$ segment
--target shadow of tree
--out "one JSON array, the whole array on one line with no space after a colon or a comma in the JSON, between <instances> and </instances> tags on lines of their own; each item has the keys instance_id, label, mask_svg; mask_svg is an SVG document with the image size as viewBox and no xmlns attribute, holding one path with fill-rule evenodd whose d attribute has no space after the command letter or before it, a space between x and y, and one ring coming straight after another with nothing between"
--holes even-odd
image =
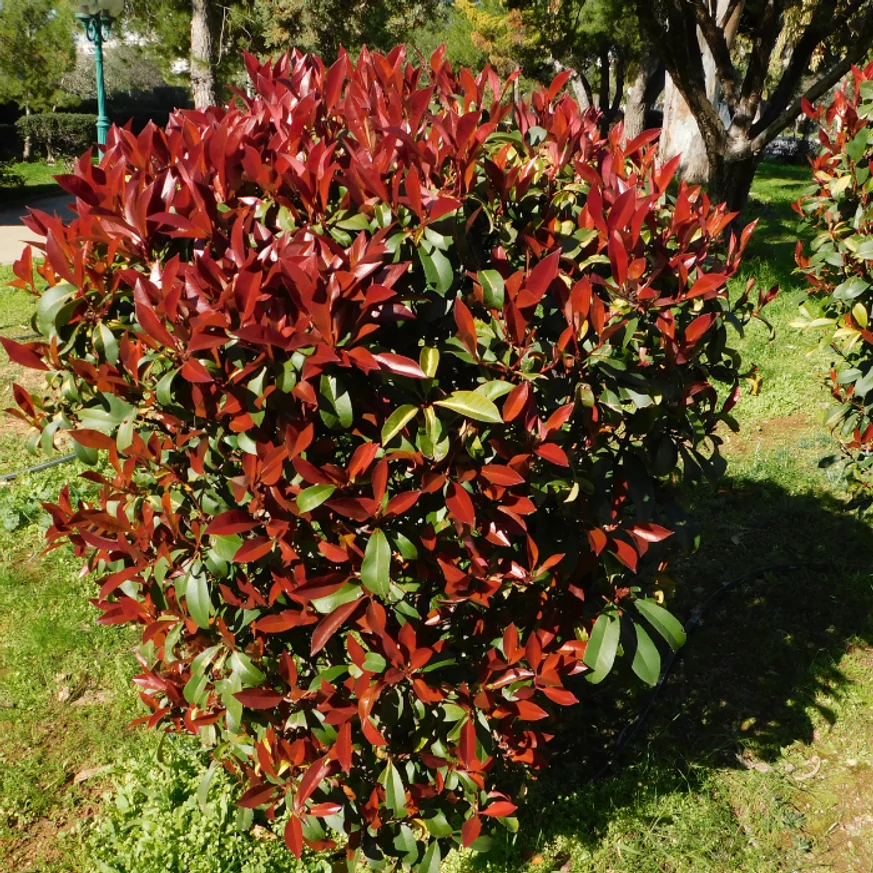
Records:
<instances>
[{"instance_id":1,"label":"shadow of tree","mask_svg":"<svg viewBox=\"0 0 873 873\"><path fill-rule=\"evenodd\" d=\"M851 646L873 643L873 590L868 558L873 552L873 531L829 495L811 492L792 495L771 481L733 479L717 490L701 489L691 495L692 512L702 532L702 549L674 564L678 587L671 611L683 618L726 582L743 576L745 580L708 609L683 651L646 724L604 778L591 781L609 755L610 747L647 701L647 691L621 692L633 681L620 675L583 698L571 711L556 740L561 750L553 765L534 786L522 807L520 833L503 841L487 854L463 859L462 870L519 870L546 844L558 853L557 862L540 870L589 870L578 860L622 817L630 830L676 823L686 817L693 828L691 809L707 791L715 770L743 767L741 760L773 763L791 743L814 741L813 711L832 722L836 715L821 699L839 699L849 681L840 670L839 661ZM733 871L736 854L748 840L737 825L728 799L713 797L705 815L724 818L724 827L696 835L695 851L707 860L698 869ZM637 858L627 869L640 872L676 869L657 857ZM697 844L719 833L713 845ZM560 867L562 845L567 863Z\"/></svg>"}]
</instances>

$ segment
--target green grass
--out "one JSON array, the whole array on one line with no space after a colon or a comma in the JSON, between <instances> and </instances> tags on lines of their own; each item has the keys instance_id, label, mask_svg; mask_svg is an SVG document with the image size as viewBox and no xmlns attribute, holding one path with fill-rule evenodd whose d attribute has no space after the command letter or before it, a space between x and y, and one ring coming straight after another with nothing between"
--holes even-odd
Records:
<instances>
[{"instance_id":1,"label":"green grass","mask_svg":"<svg viewBox=\"0 0 873 873\"><path fill-rule=\"evenodd\" d=\"M10 164L10 169L25 179L23 186L0 188L0 204L16 202L50 194L61 193L61 189L53 179L54 175L66 172L62 164L49 165L43 160L31 162L14 162Z\"/></svg>"},{"instance_id":2,"label":"green grass","mask_svg":"<svg viewBox=\"0 0 873 873\"><path fill-rule=\"evenodd\" d=\"M683 618L728 580L744 580L705 613L643 728L604 775L596 779L622 730L644 706L650 692L616 693L628 677L615 676L568 713L556 741L558 760L531 787L523 805L519 835L506 834L488 855L454 854L443 864L447 873L762 873L824 868L855 873L873 869L873 721L873 582L868 566L873 544L871 525L845 512L839 468L818 466L833 444L820 422L827 398L820 381L830 359L789 325L804 289L792 269L798 226L790 205L804 187L807 169L762 165L748 211L761 219L736 288L752 275L765 287L779 283L782 294L767 310L778 337L771 343L768 329L754 324L740 343L744 357L761 375L759 394L746 393L736 411L742 432L724 435L730 475L716 488L702 486L688 495L701 544L695 554L679 555L671 568L677 591L672 607ZM282 860L257 843L240 841L227 822L229 789L214 794L202 819L194 796L204 765L195 752L182 752L170 775L154 762L155 744L123 727L140 709L128 682L134 668L128 631L95 627L88 582L79 579L69 551L39 557L40 497L69 479L70 467L16 481L0 493L0 869L36 871L122 870L126 873L185 872L195 856L203 870L282 870ZM3 290L0 323L27 322L33 299ZM0 470L28 463L17 431L0 440ZM75 773L105 764L116 768L75 786ZM92 700L108 694L107 702L76 706L65 692ZM0 370L3 405L12 369ZM325 869L314 859L306 869Z\"/></svg>"}]
</instances>

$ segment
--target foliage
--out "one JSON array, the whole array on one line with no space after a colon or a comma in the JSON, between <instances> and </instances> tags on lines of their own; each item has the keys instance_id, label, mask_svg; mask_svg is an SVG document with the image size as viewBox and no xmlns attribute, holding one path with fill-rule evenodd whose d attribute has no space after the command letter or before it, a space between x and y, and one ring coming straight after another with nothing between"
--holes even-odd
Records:
<instances>
[{"instance_id":1,"label":"foliage","mask_svg":"<svg viewBox=\"0 0 873 873\"><path fill-rule=\"evenodd\" d=\"M9 187L14 188L24 186L24 177L16 170L14 162L10 161L0 161L0 188Z\"/></svg>"},{"instance_id":2,"label":"foliage","mask_svg":"<svg viewBox=\"0 0 873 873\"><path fill-rule=\"evenodd\" d=\"M139 96L163 87L167 84L156 63L151 59L144 46L121 43L110 43L104 47L104 80L106 96L110 103L119 98ZM96 93L96 82L93 56L82 52L77 58L74 68L63 76L62 85L65 91L83 100L93 98Z\"/></svg>"},{"instance_id":3,"label":"foliage","mask_svg":"<svg viewBox=\"0 0 873 873\"><path fill-rule=\"evenodd\" d=\"M209 754L184 738L170 738L156 751L119 761L115 770L121 774L100 822L89 837L89 859L98 873L145 873L152 870L168 873L290 873L331 873L330 863L320 858L303 863L292 863L281 839L281 827L252 825L252 811L236 808L237 786L227 772L209 770Z\"/></svg>"},{"instance_id":4,"label":"foliage","mask_svg":"<svg viewBox=\"0 0 873 873\"><path fill-rule=\"evenodd\" d=\"M35 114L19 118L15 125L22 138L30 137L37 147L43 150L50 163L59 158L72 158L77 157L87 150L94 141L96 133L96 115L84 113L56 113L52 112Z\"/></svg>"},{"instance_id":5,"label":"foliage","mask_svg":"<svg viewBox=\"0 0 873 873\"><path fill-rule=\"evenodd\" d=\"M718 435L739 395L738 355L728 344L729 325L746 322L773 294L726 293L753 228L721 247L718 241L733 217L695 188L666 193L676 164L657 169L651 131L623 148L554 84L512 107L493 71L453 73L438 51L427 69L407 65L399 48L386 57L363 51L355 65L344 52L328 71L317 57L288 54L273 64L246 58L255 94L237 106L174 114L166 130L114 131L98 167L86 155L60 184L76 196L80 218L69 225L36 210L27 223L47 240L36 326L44 341L3 344L14 362L46 371L55 393L44 400L16 387L17 414L41 430L44 444L67 429L83 459L108 458L113 474L89 474L102 490L96 502L74 506L66 490L52 507L51 542L71 541L100 581L100 622L142 624L140 692L150 726L198 734L247 786L239 805L289 814L283 835L291 850L330 848L333 830L375 863L384 855L431 873L453 842L483 848L495 821L514 829L515 793L524 770L544 764L550 717L609 672L619 654L644 681L654 683L660 663L656 639L679 647L682 627L660 604L660 544L670 536L667 481L719 474ZM31 287L33 262L30 250L16 265L16 287Z\"/></svg>"},{"instance_id":6,"label":"foliage","mask_svg":"<svg viewBox=\"0 0 873 873\"><path fill-rule=\"evenodd\" d=\"M870 166L873 149L873 61L863 69L853 68L852 89L846 82L827 108L804 105L806 115L823 124L819 137L822 149L813 163L813 185L795 205L817 232L807 256L798 241L796 255L798 268L809 279L811 300L803 305L797 326L822 330L824 339L841 358L829 374L831 394L838 404L827 419L847 463L851 491L859 506L866 508L873 502L873 478L871 472L873 445L873 335L869 324L873 307L873 187Z\"/></svg>"},{"instance_id":7,"label":"foliage","mask_svg":"<svg viewBox=\"0 0 873 873\"><path fill-rule=\"evenodd\" d=\"M69 5L61 0L5 0L0 7L0 100L14 100L22 110L39 112L54 108L63 98L61 87L62 76L75 64L75 47L74 42L75 22Z\"/></svg>"}]
</instances>

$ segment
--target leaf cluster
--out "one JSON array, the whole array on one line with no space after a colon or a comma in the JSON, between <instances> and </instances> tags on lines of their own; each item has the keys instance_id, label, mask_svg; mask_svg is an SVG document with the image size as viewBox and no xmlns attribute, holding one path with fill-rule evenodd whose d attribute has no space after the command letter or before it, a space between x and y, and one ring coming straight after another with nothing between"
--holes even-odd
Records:
<instances>
[{"instance_id":1,"label":"leaf cluster","mask_svg":"<svg viewBox=\"0 0 873 873\"><path fill-rule=\"evenodd\" d=\"M828 384L836 404L826 419L839 443L853 497L859 508L868 508L873 498L873 327L870 323L873 306L873 177L869 166L873 151L873 62L862 69L854 68L851 81L844 84L827 107L803 106L807 116L821 125L819 136L821 149L813 164L813 183L794 207L816 232L807 254L798 241L796 255L798 270L809 280L809 300L802 305L795 326L821 332L822 342L830 346L839 360L829 373Z\"/></svg>"},{"instance_id":2,"label":"leaf cluster","mask_svg":"<svg viewBox=\"0 0 873 873\"><path fill-rule=\"evenodd\" d=\"M35 209L27 222L46 242L34 343L2 342L14 362L46 372L49 391L37 397L16 386L17 413L48 443L65 430L83 461L109 465L85 474L100 490L96 500L75 502L66 489L51 507L50 542L70 541L94 573L101 623L141 625L139 688L150 727L197 734L245 785L239 806L285 816L284 839L295 854L344 842L349 857L434 873L453 844L485 849L494 827L517 828L514 812L525 772L544 765L554 718L622 660L646 683L657 681L662 647L682 645L682 628L662 605L663 545L672 534L670 482L720 474L719 436L739 395L740 360L729 339L768 299L727 293L752 229L722 240L733 216L695 187L668 191L678 161L657 167L652 131L623 146L561 90L567 75L515 105L495 72L453 71L438 50L426 66L412 65L399 48L388 54L341 55L332 66L295 52L268 63L246 57L253 92L227 108L176 112L165 129L113 130L98 165L86 154L60 184L77 198L78 218L69 225ZM33 288L31 250L15 266L17 287Z\"/></svg>"}]
</instances>

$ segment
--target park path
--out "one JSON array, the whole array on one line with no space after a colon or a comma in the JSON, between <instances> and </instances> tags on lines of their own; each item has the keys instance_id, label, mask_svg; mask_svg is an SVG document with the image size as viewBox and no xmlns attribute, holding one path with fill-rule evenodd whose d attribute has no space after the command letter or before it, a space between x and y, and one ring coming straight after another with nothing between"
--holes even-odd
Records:
<instances>
[{"instance_id":1,"label":"park path","mask_svg":"<svg viewBox=\"0 0 873 873\"><path fill-rule=\"evenodd\" d=\"M21 254L27 243L34 240L36 235L25 227L21 218L27 214L27 205L32 206L50 214L56 213L67 222L75 215L68 207L75 200L71 195L61 193L35 198L26 204L20 203L0 206L0 265L12 264Z\"/></svg>"}]
</instances>

